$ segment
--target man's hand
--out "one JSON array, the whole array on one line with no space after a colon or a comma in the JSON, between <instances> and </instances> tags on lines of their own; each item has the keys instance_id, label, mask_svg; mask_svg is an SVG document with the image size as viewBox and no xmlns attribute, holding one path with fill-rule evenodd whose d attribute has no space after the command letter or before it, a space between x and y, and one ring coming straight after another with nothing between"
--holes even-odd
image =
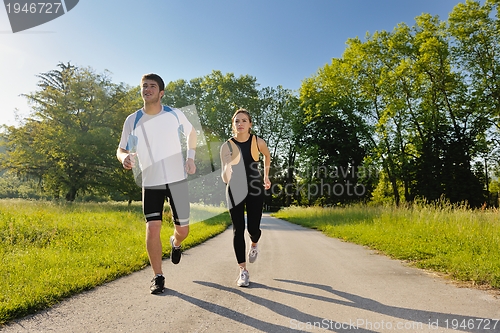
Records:
<instances>
[{"instance_id":1,"label":"man's hand","mask_svg":"<svg viewBox=\"0 0 500 333\"><path fill-rule=\"evenodd\" d=\"M188 174L194 174L196 171L196 167L193 159L189 158L186 160L185 169Z\"/></svg>"},{"instance_id":2,"label":"man's hand","mask_svg":"<svg viewBox=\"0 0 500 333\"><path fill-rule=\"evenodd\" d=\"M130 153L132 154L128 154L123 160L122 164L124 168L128 170L132 169L134 165L134 161L136 153Z\"/></svg>"},{"instance_id":3,"label":"man's hand","mask_svg":"<svg viewBox=\"0 0 500 333\"><path fill-rule=\"evenodd\" d=\"M229 165L232 161L232 153L228 150L224 153L223 158L223 160L224 164Z\"/></svg>"}]
</instances>

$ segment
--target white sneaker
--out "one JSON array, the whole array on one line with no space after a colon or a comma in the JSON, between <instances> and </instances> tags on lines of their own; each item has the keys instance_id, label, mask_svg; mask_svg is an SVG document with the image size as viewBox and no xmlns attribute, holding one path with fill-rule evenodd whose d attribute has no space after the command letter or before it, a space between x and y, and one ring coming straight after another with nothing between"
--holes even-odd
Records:
<instances>
[{"instance_id":1,"label":"white sneaker","mask_svg":"<svg viewBox=\"0 0 500 333\"><path fill-rule=\"evenodd\" d=\"M251 247L248 253L248 257L249 263L254 263L256 259L258 254L258 250L257 246L251 246Z\"/></svg>"},{"instance_id":2,"label":"white sneaker","mask_svg":"<svg viewBox=\"0 0 500 333\"><path fill-rule=\"evenodd\" d=\"M242 270L240 273L237 283L237 285L241 287L245 287L249 286L249 272L246 270Z\"/></svg>"}]
</instances>

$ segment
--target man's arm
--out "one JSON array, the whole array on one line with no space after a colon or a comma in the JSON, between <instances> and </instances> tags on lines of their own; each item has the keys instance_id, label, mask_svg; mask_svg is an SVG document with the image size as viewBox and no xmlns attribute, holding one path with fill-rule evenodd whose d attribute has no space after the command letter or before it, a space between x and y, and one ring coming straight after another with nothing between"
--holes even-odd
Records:
<instances>
[{"instance_id":1,"label":"man's arm","mask_svg":"<svg viewBox=\"0 0 500 333\"><path fill-rule=\"evenodd\" d=\"M221 166L221 175L223 182L227 184L230 180L232 172L231 157L231 153L226 143L221 146L220 152Z\"/></svg>"},{"instance_id":2,"label":"man's arm","mask_svg":"<svg viewBox=\"0 0 500 333\"><path fill-rule=\"evenodd\" d=\"M189 174L194 174L196 171L196 167L194 161L196 149L197 141L197 134L195 128L193 127L190 132L187 139L187 149L188 147L186 166L186 172Z\"/></svg>"}]
</instances>

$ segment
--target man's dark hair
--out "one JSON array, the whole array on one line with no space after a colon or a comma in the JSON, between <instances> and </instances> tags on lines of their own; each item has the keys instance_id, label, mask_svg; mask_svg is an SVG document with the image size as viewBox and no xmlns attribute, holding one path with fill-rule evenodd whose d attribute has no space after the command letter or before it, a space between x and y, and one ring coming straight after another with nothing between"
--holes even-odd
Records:
<instances>
[{"instance_id":1,"label":"man's dark hair","mask_svg":"<svg viewBox=\"0 0 500 333\"><path fill-rule=\"evenodd\" d=\"M151 80L155 81L158 85L159 87L159 91L163 91L165 89L165 85L163 80L159 75L152 73L148 74L146 74L141 78L141 82L144 80Z\"/></svg>"}]
</instances>

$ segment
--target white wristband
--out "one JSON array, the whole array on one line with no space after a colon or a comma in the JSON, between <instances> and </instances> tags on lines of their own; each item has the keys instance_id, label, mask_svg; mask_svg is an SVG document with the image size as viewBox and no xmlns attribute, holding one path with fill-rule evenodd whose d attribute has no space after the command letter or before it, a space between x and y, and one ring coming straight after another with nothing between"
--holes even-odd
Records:
<instances>
[{"instance_id":1,"label":"white wristband","mask_svg":"<svg viewBox=\"0 0 500 333\"><path fill-rule=\"evenodd\" d=\"M187 158L190 158L194 160L196 151L193 149L189 149L187 152Z\"/></svg>"}]
</instances>

